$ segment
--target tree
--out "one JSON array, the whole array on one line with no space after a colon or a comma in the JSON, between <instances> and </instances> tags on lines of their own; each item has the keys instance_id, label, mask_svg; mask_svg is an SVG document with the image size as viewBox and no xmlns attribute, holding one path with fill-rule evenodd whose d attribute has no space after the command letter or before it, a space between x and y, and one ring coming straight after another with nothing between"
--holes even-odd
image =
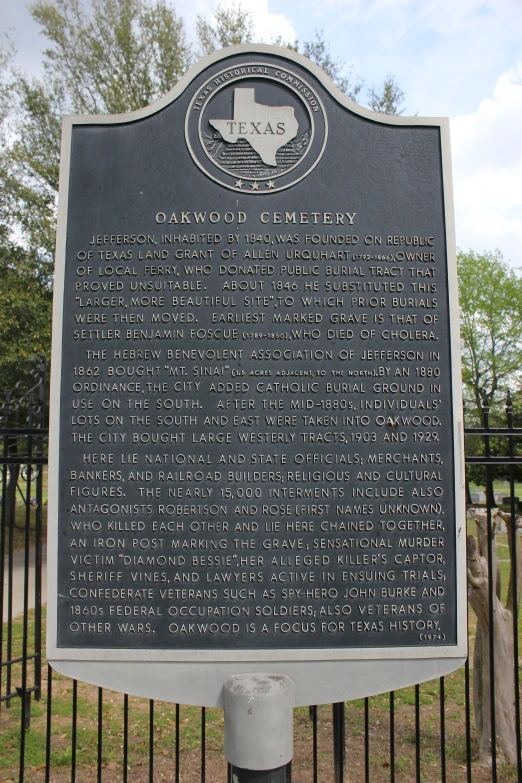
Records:
<instances>
[{"instance_id":1,"label":"tree","mask_svg":"<svg viewBox=\"0 0 522 783\"><path fill-rule=\"evenodd\" d=\"M322 32L316 31L316 37L314 41L304 42L301 47L297 41L295 49L304 55L321 67L341 90L354 102L360 102L359 97L364 86L364 82L358 77L353 75L353 66L346 67L346 63L331 56L328 46L324 40ZM404 100L405 94L398 86L393 75L389 73L380 87L369 87L367 91L367 103L369 108L377 112L390 115L401 115L403 110L399 108Z\"/></svg>"},{"instance_id":2,"label":"tree","mask_svg":"<svg viewBox=\"0 0 522 783\"><path fill-rule=\"evenodd\" d=\"M356 102L364 83L357 77L353 78L353 67L349 67L346 74L346 65L343 61L333 58L330 53L329 47L324 40L322 31L316 31L316 36L314 41L305 42L300 46L296 40L295 49L322 68L337 86L352 100Z\"/></svg>"},{"instance_id":3,"label":"tree","mask_svg":"<svg viewBox=\"0 0 522 783\"><path fill-rule=\"evenodd\" d=\"M192 63L193 56L187 41L183 20L162 0L150 4L143 0L91 0L89 7L79 0L38 0L30 11L51 44L44 52L45 81L30 79L17 72L4 88L8 90L14 109L8 123L4 122L0 166L0 221L22 236L24 243L32 252L49 257L53 256L60 147L61 116L65 113L117 113L135 110L151 103L170 89Z\"/></svg>"},{"instance_id":4,"label":"tree","mask_svg":"<svg viewBox=\"0 0 522 783\"><path fill-rule=\"evenodd\" d=\"M16 71L6 78L10 54L9 47L0 50L0 226L8 227L7 236L18 238L33 261L32 270L39 263L48 270L54 254L56 213L59 170L61 118L64 113L120 113L134 110L149 104L169 90L192 63L194 55L188 43L183 21L165 0L98 0L37 0L30 10L50 44L44 52L45 80L30 79ZM197 25L200 53L208 53L219 47L252 41L255 35L252 14L239 5L229 9L218 6L211 21L198 16ZM317 33L314 42L284 44L303 53L323 68L342 90L355 100L361 91L362 83L345 72L345 64L332 57L321 33ZM370 102L386 111L395 111L394 101L401 91L388 88L385 80L381 97L376 90L370 90Z\"/></svg>"},{"instance_id":5,"label":"tree","mask_svg":"<svg viewBox=\"0 0 522 783\"><path fill-rule=\"evenodd\" d=\"M520 386L522 362L522 344L520 332L522 320L522 280L504 261L499 251L479 254L470 250L466 253L458 252L458 260L462 369L465 398L475 411L479 412L485 396L491 408L506 397L507 389Z\"/></svg>"},{"instance_id":6,"label":"tree","mask_svg":"<svg viewBox=\"0 0 522 783\"><path fill-rule=\"evenodd\" d=\"M255 40L254 22L252 13L238 5L232 8L228 8L218 5L211 20L198 15L196 24L201 54L206 55L217 49L236 44L251 42ZM315 40L289 42L278 36L272 39L272 44L291 49L305 56L322 68L337 86L353 101L357 101L363 87L363 81L354 75L352 66L347 67L343 61L333 57L322 31L316 31ZM396 115L402 113L399 109L404 99L404 93L398 86L391 72L380 87L369 87L368 92L368 105L372 110L383 113Z\"/></svg>"},{"instance_id":7,"label":"tree","mask_svg":"<svg viewBox=\"0 0 522 783\"><path fill-rule=\"evenodd\" d=\"M404 111L400 108L404 100L405 94L399 87L396 82L393 74L389 73L381 85L380 90L373 87L369 89L369 108L377 112L392 115L400 115Z\"/></svg>"},{"instance_id":8,"label":"tree","mask_svg":"<svg viewBox=\"0 0 522 783\"><path fill-rule=\"evenodd\" d=\"M184 73L192 59L182 19L177 16L174 9L162 0L157 0L155 5L149 5L142 0L92 0L89 12L79 0L39 0L31 8L32 17L42 26L42 32L53 45L44 51L44 65L52 87L67 97L74 112L91 114L128 112L143 107L168 91Z\"/></svg>"},{"instance_id":9,"label":"tree","mask_svg":"<svg viewBox=\"0 0 522 783\"><path fill-rule=\"evenodd\" d=\"M473 535L467 538L468 599L477 617L477 625L474 649L473 678L473 699L480 764L489 767L492 763L492 742L498 742L509 764L517 766L517 750L515 704L516 700L514 673L514 610L519 607L522 576L522 559L516 531L521 525L522 519L494 508L490 513L490 522L486 509L469 509L468 513L477 523L477 542ZM500 573L496 535L500 520L506 524L511 566L505 606L501 599ZM493 666L495 731L495 738L492 735L491 675L489 634L491 628L493 634L494 658ZM488 536L491 537L491 562L488 568ZM492 618L490 611L490 589L492 593Z\"/></svg>"},{"instance_id":10,"label":"tree","mask_svg":"<svg viewBox=\"0 0 522 783\"><path fill-rule=\"evenodd\" d=\"M36 256L49 259L53 256L59 164L61 116L65 113L120 113L134 110L149 104L169 90L192 63L194 55L188 43L183 20L165 0L37 0L30 10L50 44L44 52L45 78L42 82L17 73L9 80L0 82L0 123L2 119L2 105L15 107L4 123L0 140L0 224L8 225L12 236L22 237L23 245ZM238 5L232 8L217 7L212 21L199 17L196 25L201 53L208 53L219 47L252 41L255 37L253 15ZM332 57L321 33L317 33L314 41L286 45L310 57L354 100L360 94L362 83L345 72L345 64ZM381 92L370 90L370 104L389 112L396 111L395 101L401 92L389 76L392 86L385 81ZM10 99L2 102L1 87Z\"/></svg>"},{"instance_id":11,"label":"tree","mask_svg":"<svg viewBox=\"0 0 522 783\"><path fill-rule=\"evenodd\" d=\"M0 398L5 389L13 389L21 380L27 388L33 385L34 357L40 355L49 360L50 355L52 298L51 275L52 269L33 257L21 248L5 243L0 246L0 335Z\"/></svg>"},{"instance_id":12,"label":"tree","mask_svg":"<svg viewBox=\"0 0 522 783\"><path fill-rule=\"evenodd\" d=\"M236 44L255 42L254 19L250 10L245 10L240 4L231 8L218 5L215 10L213 19L208 19L198 14L196 25L201 55L206 55L217 49ZM299 41L291 42L286 41L280 36L275 36L270 43L301 53L322 68L340 89L354 101L361 90L362 82L351 83L351 67L347 76L342 74L346 63L331 56L328 45L325 41L322 32L316 31L315 40L301 43Z\"/></svg>"},{"instance_id":13,"label":"tree","mask_svg":"<svg viewBox=\"0 0 522 783\"><path fill-rule=\"evenodd\" d=\"M22 249L5 242L0 247L0 407L4 404L13 414L13 403L19 404L20 397L35 386L36 357L41 356L49 361L51 342L51 317L52 299L51 276L52 268L45 265ZM20 465L15 461L8 465L9 475L5 490L5 521L7 526L15 525L16 494ZM20 439L16 436L7 436L5 443L9 457L17 455ZM27 399L20 412L25 417L27 410Z\"/></svg>"},{"instance_id":14,"label":"tree","mask_svg":"<svg viewBox=\"0 0 522 783\"><path fill-rule=\"evenodd\" d=\"M61 116L65 111L62 92L52 90L42 83L17 76L9 86L18 114L3 130L0 147L0 223L9 228L11 235L20 235L29 253L50 261L54 253L60 148Z\"/></svg>"},{"instance_id":15,"label":"tree","mask_svg":"<svg viewBox=\"0 0 522 783\"><path fill-rule=\"evenodd\" d=\"M514 676L514 618L518 613L522 567L520 550L516 528L520 527L521 520L494 507L493 479L496 471L505 471L506 467L489 467L486 489L486 509L468 509L468 513L477 523L477 539L469 535L467 553L468 598L477 618L473 672L474 707L480 764L491 767L493 744L498 742L509 764L517 763L516 724L514 706L516 698ZM520 331L522 315L522 280L503 260L499 252L478 254L471 251L458 255L464 395L471 407L471 415L480 427L483 407L490 411L490 423L494 424L509 388L519 387L522 350ZM506 524L510 558L509 582L505 604L502 599L496 536L500 520ZM485 469L480 465L467 466L467 477L486 480ZM493 438L489 452L506 454L506 439ZM466 451L484 452L484 439L478 438L473 443L467 438ZM490 659L490 632L494 643L494 661ZM492 710L495 717L495 732L492 731ZM507 402L511 407L511 397L507 394ZM490 699L494 687L494 704Z\"/></svg>"},{"instance_id":16,"label":"tree","mask_svg":"<svg viewBox=\"0 0 522 783\"><path fill-rule=\"evenodd\" d=\"M8 38L4 35L4 41L0 40L0 122L3 122L9 111L9 102L8 89L5 80L5 75L10 64L11 59L13 55L13 50Z\"/></svg>"},{"instance_id":17,"label":"tree","mask_svg":"<svg viewBox=\"0 0 522 783\"><path fill-rule=\"evenodd\" d=\"M214 21L208 20L199 14L196 21L196 27L201 55L207 55L220 48L254 41L254 24L251 12L243 9L240 5L228 8L218 5L214 12Z\"/></svg>"}]
</instances>

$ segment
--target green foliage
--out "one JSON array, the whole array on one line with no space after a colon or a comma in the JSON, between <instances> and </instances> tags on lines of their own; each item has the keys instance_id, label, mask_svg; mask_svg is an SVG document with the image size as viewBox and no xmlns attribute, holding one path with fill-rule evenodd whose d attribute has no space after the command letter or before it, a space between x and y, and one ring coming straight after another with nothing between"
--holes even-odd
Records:
<instances>
[{"instance_id":1,"label":"green foliage","mask_svg":"<svg viewBox=\"0 0 522 783\"><path fill-rule=\"evenodd\" d=\"M8 113L9 109L9 90L6 81L6 77L13 55L13 48L9 41L9 39L4 35L3 41L0 37L0 123L4 120Z\"/></svg>"},{"instance_id":2,"label":"green foliage","mask_svg":"<svg viewBox=\"0 0 522 783\"><path fill-rule=\"evenodd\" d=\"M5 388L13 388L17 382L24 381L28 387L34 385L34 379L31 373L35 365L34 359L36 355L50 356L52 293L49 281L48 270L46 266L20 248L5 245L0 247L0 344L0 392Z\"/></svg>"},{"instance_id":3,"label":"green foliage","mask_svg":"<svg viewBox=\"0 0 522 783\"><path fill-rule=\"evenodd\" d=\"M325 42L322 31L316 31L315 41L296 42L294 46L286 45L299 52L321 67L337 86L352 100L359 103L364 83L359 77L354 75L352 66L347 67L344 61L332 57L328 44ZM403 111L400 107L404 100L405 94L398 86L393 75L389 73L380 87L370 87L367 91L367 106L374 111L391 115L400 115Z\"/></svg>"},{"instance_id":4,"label":"green foliage","mask_svg":"<svg viewBox=\"0 0 522 783\"><path fill-rule=\"evenodd\" d=\"M0 222L9 227L12 235L21 236L29 251L44 258L52 258L55 242L56 207L59 171L61 118L64 113L123 113L146 106L171 89L192 62L192 54L186 38L183 20L162 0L150 4L142 0L91 0L88 5L78 0L38 0L30 10L51 45L44 52L45 80L29 79L19 72L6 79L7 51L0 57L0 77L3 64L4 78L0 82L0 121L4 119L0 146ZM12 106L8 120L2 117L2 108L8 103Z\"/></svg>"},{"instance_id":5,"label":"green foliage","mask_svg":"<svg viewBox=\"0 0 522 783\"><path fill-rule=\"evenodd\" d=\"M500 252L479 254L471 251L458 254L462 367L467 427L480 427L484 425L482 409L486 396L489 410L489 426L506 427L507 390L512 391L512 425L520 428L522 421L522 393L520 389L522 352L520 329L522 314L522 280L503 260ZM481 487L487 487L493 497L492 481L508 479L511 474L506 464L489 467L489 486L485 465L467 464L466 469L467 481ZM489 451L492 457L508 454L511 445L514 455L520 455L522 446L521 439L496 435L489 438ZM484 438L468 434L466 438L466 456L483 456L485 452ZM522 477L522 468L517 465L512 468L514 478L519 482ZM509 496L509 489L503 493Z\"/></svg>"},{"instance_id":6,"label":"green foliage","mask_svg":"<svg viewBox=\"0 0 522 783\"><path fill-rule=\"evenodd\" d=\"M521 379L522 355L522 342L520 338L520 326L522 322L522 280L504 261L499 252L481 254L470 251L458 253L458 265L463 382L466 401L476 411L480 410L482 399L486 394L491 407L504 401L508 389L519 388Z\"/></svg>"},{"instance_id":7,"label":"green foliage","mask_svg":"<svg viewBox=\"0 0 522 783\"><path fill-rule=\"evenodd\" d=\"M63 107L61 94L58 90L54 92L42 83L17 75L9 86L17 112L13 121L5 130L0 159L0 222L23 237L30 253L51 258L54 252L57 196L59 167L61 115ZM9 145L5 139L6 134L13 139Z\"/></svg>"},{"instance_id":8,"label":"green foliage","mask_svg":"<svg viewBox=\"0 0 522 783\"><path fill-rule=\"evenodd\" d=\"M400 115L403 111L400 107L404 100L405 95L396 82L393 74L389 73L379 88L369 88L369 99L368 104L370 109L377 112L390 115Z\"/></svg>"},{"instance_id":9,"label":"green foliage","mask_svg":"<svg viewBox=\"0 0 522 783\"><path fill-rule=\"evenodd\" d=\"M322 31L316 31L316 37L314 41L305 42L299 47L296 41L297 51L306 56L313 62L323 69L336 85L352 100L356 101L363 85L361 81L357 78L354 79L352 74L353 68L349 67L347 75L342 75L346 68L346 64L342 61L331 56L328 44L324 40Z\"/></svg>"},{"instance_id":10,"label":"green foliage","mask_svg":"<svg viewBox=\"0 0 522 783\"><path fill-rule=\"evenodd\" d=\"M44 51L44 65L52 85L59 85L75 112L92 114L128 112L146 106L172 88L191 63L191 51L186 39L183 20L177 16L173 7L160 0L150 5L143 0L91 0L89 9L79 0L39 0L31 8L32 14L52 46Z\"/></svg>"},{"instance_id":11,"label":"green foliage","mask_svg":"<svg viewBox=\"0 0 522 783\"><path fill-rule=\"evenodd\" d=\"M217 49L225 47L254 41L254 24L251 12L243 9L241 5L228 8L218 5L214 13L214 20L210 21L199 15L196 22L196 28L202 56L209 54Z\"/></svg>"}]
</instances>

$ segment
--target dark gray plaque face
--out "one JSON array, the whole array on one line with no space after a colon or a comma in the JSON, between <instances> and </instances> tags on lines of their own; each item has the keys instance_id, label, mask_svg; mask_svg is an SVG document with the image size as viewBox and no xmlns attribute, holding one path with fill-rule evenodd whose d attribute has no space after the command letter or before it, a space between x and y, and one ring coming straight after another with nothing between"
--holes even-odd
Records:
<instances>
[{"instance_id":1,"label":"dark gray plaque face","mask_svg":"<svg viewBox=\"0 0 522 783\"><path fill-rule=\"evenodd\" d=\"M462 497L460 382L455 366L458 338L450 324L456 313L454 258L448 256L449 191L443 151L447 127L439 120L382 118L333 95L319 71L283 50L259 48L211 59L159 106L125 118L72 118L66 126L61 205L61 244L53 376L55 473L52 494L57 525L52 538L51 647L54 658L118 657L178 660L199 656L197 660L388 657L455 657L462 654L463 588L459 582Z\"/></svg>"}]
</instances>

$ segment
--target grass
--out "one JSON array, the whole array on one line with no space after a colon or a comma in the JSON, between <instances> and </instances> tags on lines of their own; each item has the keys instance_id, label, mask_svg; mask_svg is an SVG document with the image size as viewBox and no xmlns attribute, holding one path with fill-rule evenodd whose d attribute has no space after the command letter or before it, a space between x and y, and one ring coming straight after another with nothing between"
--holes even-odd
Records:
<instances>
[{"instance_id":1,"label":"grass","mask_svg":"<svg viewBox=\"0 0 522 783\"><path fill-rule=\"evenodd\" d=\"M509 481L500 479L495 479L493 483L494 493L506 496L509 496L510 492L510 485ZM514 487L514 495L522 498L522 483L515 482ZM470 483L470 492L481 491L485 491L484 485L477 485L471 482Z\"/></svg>"}]
</instances>

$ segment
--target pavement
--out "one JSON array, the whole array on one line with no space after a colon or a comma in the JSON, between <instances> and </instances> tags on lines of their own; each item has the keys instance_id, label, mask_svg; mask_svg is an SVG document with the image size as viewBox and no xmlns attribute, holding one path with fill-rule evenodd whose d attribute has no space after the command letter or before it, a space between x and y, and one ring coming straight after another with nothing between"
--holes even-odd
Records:
<instances>
[{"instance_id":1,"label":"pavement","mask_svg":"<svg viewBox=\"0 0 522 783\"><path fill-rule=\"evenodd\" d=\"M13 586L12 601L13 619L23 613L24 605L24 584L25 552L22 550L13 554ZM29 549L29 585L28 608L31 609L35 606L34 598L35 580L35 548ZM7 622L8 604L8 576L9 572L8 563L8 558L4 559L4 589L3 612L3 621ZM47 581L46 546L43 547L42 574L42 604L45 604L47 599Z\"/></svg>"}]
</instances>

